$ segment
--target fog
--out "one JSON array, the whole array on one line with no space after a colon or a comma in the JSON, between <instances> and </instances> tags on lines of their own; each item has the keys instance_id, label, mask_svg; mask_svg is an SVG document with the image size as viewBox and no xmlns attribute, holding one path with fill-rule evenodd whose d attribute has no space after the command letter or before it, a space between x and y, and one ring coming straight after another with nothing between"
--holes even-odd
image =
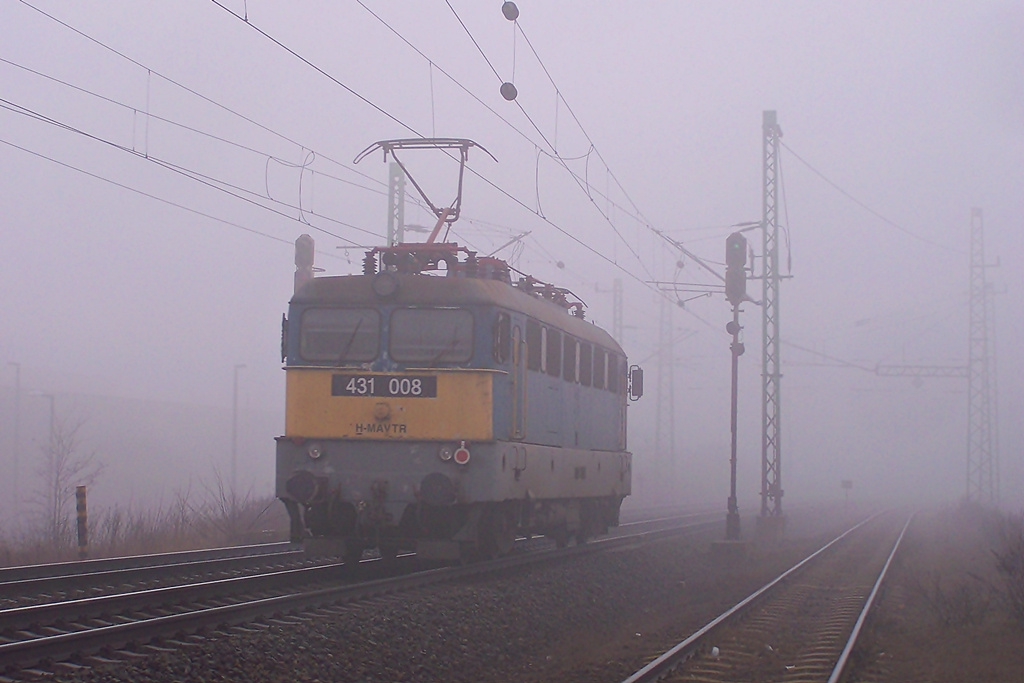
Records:
<instances>
[{"instance_id":1,"label":"fog","mask_svg":"<svg viewBox=\"0 0 1024 683\"><path fill-rule=\"evenodd\" d=\"M729 226L762 218L762 111L775 109L782 130L780 220L784 230L781 292L783 481L787 504L841 497L840 480L852 479L859 500L955 500L965 494L967 444L967 380L876 377L876 364L962 365L967 362L970 210L983 208L989 283L993 284L1002 502L1012 509L1022 505L1022 261L1024 204L1024 7L1013 1L912 3L520 2L519 31L493 2L214 2L29 1L0 6L0 156L4 170L0 191L0 468L6 513L36 485L31 472L47 442L50 394L58 417L82 421L81 446L107 465L90 494L100 504L154 505L230 471L234 390L237 378L239 484L259 494L272 491L274 437L283 430L284 376L280 361L280 321L292 289L294 238L311 233L325 274L359 273L362 249L384 241L387 166L378 152L353 166L353 157L376 140L424 135L472 138L495 156L471 149L461 217L450 238L486 254L527 233L500 253L520 270L576 292L597 324L612 327L614 279L624 282L624 347L647 371L647 395L629 408L636 502L726 503L729 453L729 306L721 295L665 292L660 282L714 284L714 279L655 232L660 231L721 271ZM739 500L744 507L758 503L761 440L761 310L748 302L741 313L747 352L740 360ZM674 366L674 452L656 452L659 316L670 299ZM436 153L402 156L437 205L453 198L457 167ZM432 218L409 197L407 223L428 225ZM498 94L501 81L515 81L519 98L509 103ZM21 376L19 443L15 439L15 382Z\"/></svg>"}]
</instances>

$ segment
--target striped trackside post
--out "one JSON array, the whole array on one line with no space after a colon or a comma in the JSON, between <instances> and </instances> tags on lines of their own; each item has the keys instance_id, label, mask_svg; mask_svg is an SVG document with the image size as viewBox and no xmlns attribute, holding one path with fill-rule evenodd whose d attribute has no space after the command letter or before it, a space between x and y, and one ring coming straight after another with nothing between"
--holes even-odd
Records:
<instances>
[{"instance_id":1,"label":"striped trackside post","mask_svg":"<svg viewBox=\"0 0 1024 683\"><path fill-rule=\"evenodd\" d=\"M88 556L88 538L86 485L76 487L77 530L78 548L78 553L79 559L86 559Z\"/></svg>"}]
</instances>

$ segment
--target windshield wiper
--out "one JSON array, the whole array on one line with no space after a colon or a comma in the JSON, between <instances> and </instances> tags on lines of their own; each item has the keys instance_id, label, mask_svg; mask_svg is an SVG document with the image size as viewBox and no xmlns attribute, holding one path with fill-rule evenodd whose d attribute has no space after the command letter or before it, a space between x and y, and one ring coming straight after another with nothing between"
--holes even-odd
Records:
<instances>
[{"instance_id":1,"label":"windshield wiper","mask_svg":"<svg viewBox=\"0 0 1024 683\"><path fill-rule=\"evenodd\" d=\"M362 324L364 318L360 318L357 323L352 333L349 337L336 362L336 366L340 366L344 362L345 358L350 350Z\"/></svg>"}]
</instances>

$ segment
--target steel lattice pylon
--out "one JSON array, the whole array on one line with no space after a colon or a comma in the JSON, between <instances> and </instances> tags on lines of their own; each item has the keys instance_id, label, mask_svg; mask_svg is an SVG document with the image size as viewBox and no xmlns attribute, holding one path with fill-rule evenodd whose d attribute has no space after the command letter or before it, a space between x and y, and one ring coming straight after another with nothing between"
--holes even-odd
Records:
<instances>
[{"instance_id":1,"label":"steel lattice pylon","mask_svg":"<svg viewBox=\"0 0 1024 683\"><path fill-rule=\"evenodd\" d=\"M762 217L763 239L763 287L762 306L763 318L762 399L762 456L761 517L782 516L781 420L781 374L779 322L779 285L780 281L777 207L778 185L778 157L781 133L775 111L763 111L763 210Z\"/></svg>"},{"instance_id":2,"label":"steel lattice pylon","mask_svg":"<svg viewBox=\"0 0 1024 683\"><path fill-rule=\"evenodd\" d=\"M998 458L993 446L993 383L990 376L991 350L989 333L991 292L986 277L982 212L980 208L972 208L970 232L970 292L969 315L967 495L968 501L987 506L996 506L998 502Z\"/></svg>"}]
</instances>

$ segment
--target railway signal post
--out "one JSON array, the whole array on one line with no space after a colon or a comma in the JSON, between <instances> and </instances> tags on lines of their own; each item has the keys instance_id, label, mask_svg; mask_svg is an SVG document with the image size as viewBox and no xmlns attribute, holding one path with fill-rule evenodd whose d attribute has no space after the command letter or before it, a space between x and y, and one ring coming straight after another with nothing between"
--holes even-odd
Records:
<instances>
[{"instance_id":1,"label":"railway signal post","mask_svg":"<svg viewBox=\"0 0 1024 683\"><path fill-rule=\"evenodd\" d=\"M739 321L740 304L746 299L746 270L747 239L739 231L728 236L726 246L726 266L725 291L727 300L732 304L733 319L725 327L732 336L730 348L731 352L731 443L730 466L730 491L726 523L726 540L740 540L741 529L736 490L737 475L738 385L738 359L745 349L739 338L741 327Z\"/></svg>"}]
</instances>

